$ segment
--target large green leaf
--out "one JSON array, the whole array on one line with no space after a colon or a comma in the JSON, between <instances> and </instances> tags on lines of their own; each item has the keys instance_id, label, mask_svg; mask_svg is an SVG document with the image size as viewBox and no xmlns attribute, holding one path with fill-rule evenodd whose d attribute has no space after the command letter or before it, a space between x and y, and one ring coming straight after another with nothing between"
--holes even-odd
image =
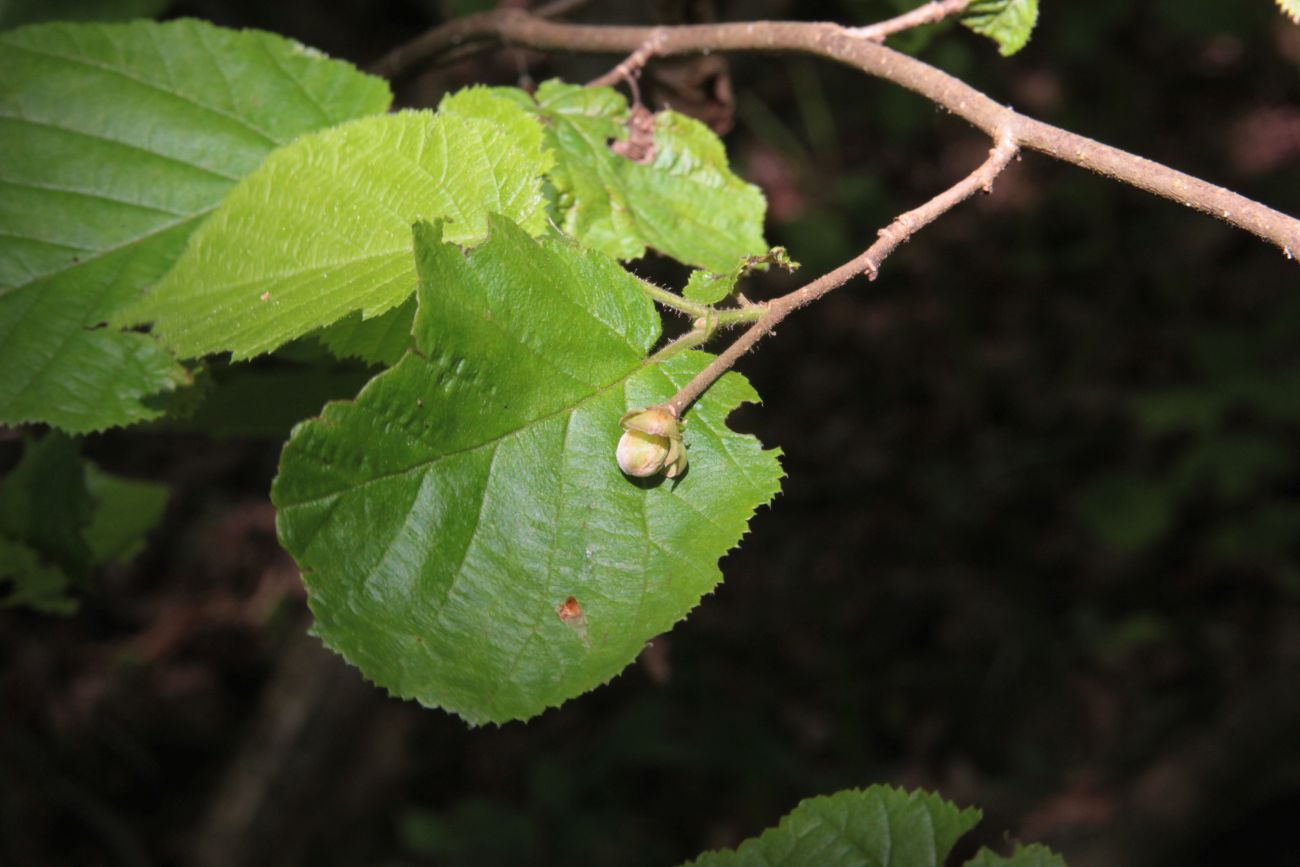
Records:
<instances>
[{"instance_id":1,"label":"large green leaf","mask_svg":"<svg viewBox=\"0 0 1300 867\"><path fill-rule=\"evenodd\" d=\"M1009 56L1017 52L1026 45L1037 22L1039 9L1038 0L974 0L961 15L962 23L972 30L991 39L998 44L1002 56Z\"/></svg>"},{"instance_id":2,"label":"large green leaf","mask_svg":"<svg viewBox=\"0 0 1300 867\"><path fill-rule=\"evenodd\" d=\"M0 34L0 343L0 423L47 422L71 431L87 431L156 417L160 412L145 399L188 380L185 371L149 336L98 327L171 267L193 229L240 177L253 170L271 150L302 133L386 109L390 96L384 82L267 33L229 31L194 21L116 25L38 25Z\"/></svg>"},{"instance_id":3,"label":"large green leaf","mask_svg":"<svg viewBox=\"0 0 1300 867\"><path fill-rule=\"evenodd\" d=\"M898 867L941 867L956 841L979 821L981 813L972 807L962 810L932 794L920 791L909 793L892 787L876 785L864 790L849 790L804 800L775 827L743 843L735 850L705 853L690 863L690 867Z\"/></svg>"},{"instance_id":4,"label":"large green leaf","mask_svg":"<svg viewBox=\"0 0 1300 867\"><path fill-rule=\"evenodd\" d=\"M229 350L235 359L250 358L357 312L367 320L403 304L417 283L409 229L416 220L446 218L448 238L466 244L483 238L488 213L503 213L536 235L547 227L540 177L549 164L540 123L512 102L483 89L470 89L444 100L438 112L416 111L363 119L301 139L278 151L233 190L195 236L174 269L122 318L130 322L152 321L154 334L182 358Z\"/></svg>"},{"instance_id":5,"label":"large green leaf","mask_svg":"<svg viewBox=\"0 0 1300 867\"><path fill-rule=\"evenodd\" d=\"M623 412L668 398L710 359L703 353L680 354L664 364L647 363L646 353L660 335L659 319L638 282L610 258L562 240L535 241L509 222L494 218L487 243L467 255L422 223L415 233L420 282L414 352L367 384L355 402L328 405L320 419L300 425L285 448L273 490L281 541L302 567L317 635L393 694L451 710L472 723L528 718L611 679L636 657L648 639L670 628L722 579L716 561L740 539L755 508L775 495L781 477L777 454L724 425L730 409L757 396L739 374L724 376L686 415L690 470L678 481L634 482L619 472L614 457Z\"/></svg>"},{"instance_id":6,"label":"large green leaf","mask_svg":"<svg viewBox=\"0 0 1300 867\"><path fill-rule=\"evenodd\" d=\"M610 142L627 139L629 112L624 98L611 88L588 88L552 80L541 84L534 100L521 91L503 91L521 103L532 107L546 120L548 144L555 154L556 166L550 177L557 193L564 231L588 245L621 259L638 258L649 246L680 261L721 273L729 271L741 258L761 254L768 248L762 236L766 202L760 190L731 173L722 142L702 123L668 110L653 117L653 156L643 163L613 152Z\"/></svg>"}]
</instances>

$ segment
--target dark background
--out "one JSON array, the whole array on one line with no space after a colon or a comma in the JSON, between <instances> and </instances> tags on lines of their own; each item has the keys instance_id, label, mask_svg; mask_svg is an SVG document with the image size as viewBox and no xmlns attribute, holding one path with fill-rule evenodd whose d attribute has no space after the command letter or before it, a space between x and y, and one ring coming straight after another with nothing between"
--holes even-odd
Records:
<instances>
[{"instance_id":1,"label":"dark background","mask_svg":"<svg viewBox=\"0 0 1300 867\"><path fill-rule=\"evenodd\" d=\"M794 317L741 365L766 402L737 414L734 424L785 450L785 490L723 564L726 583L612 684L529 723L471 730L449 715L389 699L304 635L308 620L294 564L277 546L268 494L281 439L211 438L162 429L96 435L84 448L104 468L170 484L167 519L134 563L111 572L71 619L0 610L0 863L7 865L667 865L760 832L805 797L880 782L930 788L987 816L958 854L1016 839L1051 843L1073 865L1295 865L1300 808L1300 271L1274 248L1217 221L1031 153L984 199L953 212L890 259L877 283L855 282ZM1300 213L1300 32L1267 0L1047 0L1032 44L1011 60L960 27L899 43L1023 111ZM787 245L810 278L855 255L895 214L921 202L978 164L989 143L966 125L896 87L812 59L760 56L652 65L644 90L725 129L735 167L768 192L770 241ZM362 64L471 3L185 0L169 12L276 31ZM892 14L891 2L596 3L577 17L609 23L781 17L863 23ZM616 61L499 50L432 73L400 89L402 104L428 105L459 84L592 78ZM683 273L652 257L633 267L679 286ZM744 290L764 298L796 284L774 276Z\"/></svg>"}]
</instances>

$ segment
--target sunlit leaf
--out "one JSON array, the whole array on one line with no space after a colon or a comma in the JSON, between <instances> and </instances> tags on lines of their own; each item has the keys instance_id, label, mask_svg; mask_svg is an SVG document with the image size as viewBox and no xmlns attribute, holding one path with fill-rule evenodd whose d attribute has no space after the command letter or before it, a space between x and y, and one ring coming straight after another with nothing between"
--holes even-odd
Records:
<instances>
[{"instance_id":1,"label":"sunlit leaf","mask_svg":"<svg viewBox=\"0 0 1300 867\"><path fill-rule=\"evenodd\" d=\"M963 11L961 19L962 23L972 30L991 39L998 44L1002 56L1014 55L1026 45L1037 22L1039 10L1038 0L975 0Z\"/></svg>"},{"instance_id":2,"label":"sunlit leaf","mask_svg":"<svg viewBox=\"0 0 1300 867\"><path fill-rule=\"evenodd\" d=\"M357 312L366 320L398 307L411 296L417 282L409 227L419 219L445 218L447 238L464 244L482 240L488 213L503 213L536 235L547 227L540 177L549 164L539 121L510 101L482 89L470 89L445 99L438 112L414 111L362 119L300 139L275 153L232 191L194 237L174 269L122 318L128 322L151 322L154 335L182 358L229 350L236 360L261 354Z\"/></svg>"},{"instance_id":3,"label":"sunlit leaf","mask_svg":"<svg viewBox=\"0 0 1300 867\"><path fill-rule=\"evenodd\" d=\"M319 636L376 682L395 694L454 711L472 723L528 718L611 679L637 656L647 640L673 626L722 579L716 562L739 540L753 511L776 493L780 475L777 453L725 427L729 411L757 395L739 375L727 374L685 416L690 468L681 479L632 481L618 470L614 457L623 412L667 399L711 358L703 353L682 354L660 365L645 358L661 332L658 317L638 282L612 259L561 240L534 241L512 223L494 218L489 241L469 253L441 240L439 228L421 225L415 234L420 284L414 351L369 383L353 403L330 404L319 419L299 426L284 451L273 491L281 540L302 567Z\"/></svg>"},{"instance_id":4,"label":"sunlit leaf","mask_svg":"<svg viewBox=\"0 0 1300 867\"><path fill-rule=\"evenodd\" d=\"M192 20L166 23L36 25L0 34L0 345L0 423L46 422L76 433L140 421L161 414L146 398L189 381L185 370L149 336L100 327L170 267L194 229L238 179L253 170L271 150L305 132L384 110L390 98L386 84L280 37L252 31L233 32Z\"/></svg>"},{"instance_id":5,"label":"sunlit leaf","mask_svg":"<svg viewBox=\"0 0 1300 867\"><path fill-rule=\"evenodd\" d=\"M743 257L762 254L767 248L762 232L766 204L762 192L730 171L723 143L704 124L668 110L649 118L641 160L614 152L609 145L617 140L627 144L629 112L624 98L611 88L588 88L550 80L539 87L535 102L521 91L501 91L539 112L546 122L548 144L557 156L551 179L557 192L562 229L586 244L621 259L638 258L649 247L685 263L725 274Z\"/></svg>"}]
</instances>

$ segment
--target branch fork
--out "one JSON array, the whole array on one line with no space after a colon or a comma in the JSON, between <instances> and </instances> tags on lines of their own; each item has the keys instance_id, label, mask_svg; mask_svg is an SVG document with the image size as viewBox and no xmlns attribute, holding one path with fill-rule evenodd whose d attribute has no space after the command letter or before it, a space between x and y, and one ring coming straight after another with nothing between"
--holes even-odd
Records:
<instances>
[{"instance_id":1,"label":"branch fork","mask_svg":"<svg viewBox=\"0 0 1300 867\"><path fill-rule=\"evenodd\" d=\"M714 381L790 313L863 273L874 280L884 259L921 228L977 192L991 190L992 182L1024 148L1101 174L1230 223L1278 246L1289 259L1300 253L1300 220L1229 190L1152 161L1023 115L937 68L881 45L886 36L965 11L970 0L935 0L908 13L865 28L846 28L836 24L762 21L649 28L569 24L542 19L516 8L460 18L394 50L373 67L381 74L397 79L469 43L499 42L545 50L617 54L631 52L623 62L592 84L632 81L652 57L719 52L799 52L833 60L917 93L988 134L996 142L984 164L958 183L921 206L897 217L861 255L796 291L761 306L717 311L719 325L751 321L750 327L674 397L659 406L677 418ZM655 356L702 343L711 330L705 322ZM658 289L676 303L650 292L666 305L699 319L704 312L688 310L680 296Z\"/></svg>"},{"instance_id":2,"label":"branch fork","mask_svg":"<svg viewBox=\"0 0 1300 867\"><path fill-rule=\"evenodd\" d=\"M846 29L850 35L878 43L883 43L888 36L927 24L935 23L965 10L973 0L933 0L908 12L872 25Z\"/></svg>"}]
</instances>

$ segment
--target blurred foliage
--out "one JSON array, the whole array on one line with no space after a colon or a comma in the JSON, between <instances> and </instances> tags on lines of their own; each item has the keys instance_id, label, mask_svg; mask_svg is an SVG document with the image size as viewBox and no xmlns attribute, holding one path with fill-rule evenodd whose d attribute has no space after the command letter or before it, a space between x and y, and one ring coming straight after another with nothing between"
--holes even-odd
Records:
<instances>
[{"instance_id":1,"label":"blurred foliage","mask_svg":"<svg viewBox=\"0 0 1300 867\"><path fill-rule=\"evenodd\" d=\"M151 18L162 14L170 4L172 0L0 0L0 29L46 21L122 21L138 18Z\"/></svg>"},{"instance_id":2,"label":"blurred foliage","mask_svg":"<svg viewBox=\"0 0 1300 867\"><path fill-rule=\"evenodd\" d=\"M36 441L28 441L18 464L0 480L0 580L0 589L8 582L7 592L0 596L0 607L23 605L48 613L71 614L78 605L71 591L88 589L92 567L127 561L143 547L145 535L158 523L168 497L164 485L125 479L106 473L80 457L77 441L60 433L51 433Z\"/></svg>"}]
</instances>

